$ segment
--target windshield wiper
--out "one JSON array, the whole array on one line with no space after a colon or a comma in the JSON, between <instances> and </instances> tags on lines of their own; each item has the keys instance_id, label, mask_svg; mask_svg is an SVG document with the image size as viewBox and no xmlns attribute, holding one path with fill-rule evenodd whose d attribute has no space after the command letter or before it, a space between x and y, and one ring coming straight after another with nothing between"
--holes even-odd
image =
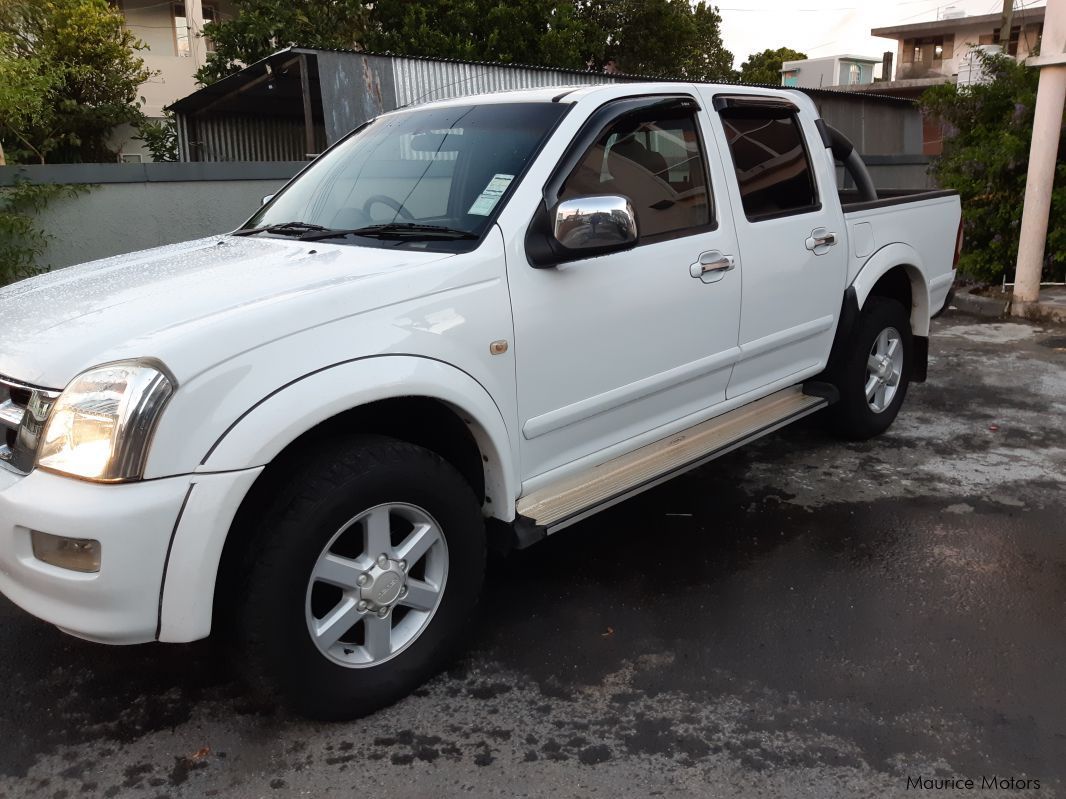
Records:
<instances>
[{"instance_id":1,"label":"windshield wiper","mask_svg":"<svg viewBox=\"0 0 1066 799\"><path fill-rule=\"evenodd\" d=\"M280 235L289 235L300 237L304 234L329 231L329 228L316 224L299 221L286 222L259 227L234 231L231 235L240 236L246 236L264 232Z\"/></svg>"},{"instance_id":2,"label":"windshield wiper","mask_svg":"<svg viewBox=\"0 0 1066 799\"><path fill-rule=\"evenodd\" d=\"M412 223L385 223L344 230L321 229L299 236L300 240L309 241L321 240L330 238L351 236L411 238L431 238L476 240L480 236L469 231L439 225Z\"/></svg>"}]
</instances>

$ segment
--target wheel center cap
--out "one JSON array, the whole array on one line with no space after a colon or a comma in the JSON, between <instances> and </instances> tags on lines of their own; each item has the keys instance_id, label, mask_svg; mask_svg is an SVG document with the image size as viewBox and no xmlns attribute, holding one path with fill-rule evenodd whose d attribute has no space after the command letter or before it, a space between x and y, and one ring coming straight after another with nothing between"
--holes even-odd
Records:
<instances>
[{"instance_id":1,"label":"wheel center cap","mask_svg":"<svg viewBox=\"0 0 1066 799\"><path fill-rule=\"evenodd\" d=\"M404 589L405 575L396 564L390 563L389 567L384 569L374 568L370 582L360 588L360 596L374 608L388 607L398 599Z\"/></svg>"}]
</instances>

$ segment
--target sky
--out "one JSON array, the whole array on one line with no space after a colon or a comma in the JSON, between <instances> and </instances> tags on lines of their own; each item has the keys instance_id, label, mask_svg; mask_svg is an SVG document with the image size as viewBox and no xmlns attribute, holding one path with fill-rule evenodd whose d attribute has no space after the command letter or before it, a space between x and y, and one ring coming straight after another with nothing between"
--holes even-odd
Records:
<instances>
[{"instance_id":1,"label":"sky","mask_svg":"<svg viewBox=\"0 0 1066 799\"><path fill-rule=\"evenodd\" d=\"M811 57L851 54L879 57L887 50L896 51L896 41L871 37L869 33L872 28L908 23L936 20L943 10L952 6L963 10L970 16L999 12L1002 8L1002 0L902 0L896 2L886 0L715 0L722 15L722 33L725 46L734 54L736 68L753 52L786 46L806 53ZM1041 0L1015 0L1015 8L1040 6L1046 4Z\"/></svg>"}]
</instances>

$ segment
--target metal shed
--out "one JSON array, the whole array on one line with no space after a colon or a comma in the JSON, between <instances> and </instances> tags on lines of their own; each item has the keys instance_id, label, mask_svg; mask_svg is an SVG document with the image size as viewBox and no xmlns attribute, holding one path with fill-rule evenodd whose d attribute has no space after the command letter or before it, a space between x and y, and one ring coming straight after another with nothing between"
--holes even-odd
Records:
<instances>
[{"instance_id":1,"label":"metal shed","mask_svg":"<svg viewBox=\"0 0 1066 799\"><path fill-rule=\"evenodd\" d=\"M170 105L177 121L180 161L254 161L303 160L317 154L372 117L407 105L480 93L538 87L586 85L659 78L505 64L387 55L349 51L288 47ZM803 90L814 98L826 120L846 133L864 153L892 154L921 153L921 117L911 100L832 90Z\"/></svg>"},{"instance_id":2,"label":"metal shed","mask_svg":"<svg viewBox=\"0 0 1066 799\"><path fill-rule=\"evenodd\" d=\"M180 159L184 161L223 161L300 160L317 153L372 117L411 104L472 94L528 88L614 82L618 77L601 73L487 63L409 57L293 47L274 54L169 106L177 118Z\"/></svg>"}]
</instances>

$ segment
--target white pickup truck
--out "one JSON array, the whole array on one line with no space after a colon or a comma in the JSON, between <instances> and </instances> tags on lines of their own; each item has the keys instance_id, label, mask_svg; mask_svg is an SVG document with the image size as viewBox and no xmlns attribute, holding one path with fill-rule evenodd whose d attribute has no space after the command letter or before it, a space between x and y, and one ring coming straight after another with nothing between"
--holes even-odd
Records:
<instances>
[{"instance_id":1,"label":"white pickup truck","mask_svg":"<svg viewBox=\"0 0 1066 799\"><path fill-rule=\"evenodd\" d=\"M106 643L189 642L219 632L252 682L317 718L351 718L395 701L436 671L460 641L481 591L488 547L524 547L623 499L818 410L848 438L869 438L891 425L910 383L925 377L930 319L947 301L961 244L959 199L950 191L877 193L858 155L803 93L738 86L655 83L525 91L455 99L381 115L323 153L233 233L97 261L16 283L0 293L0 591L26 611L77 636ZM858 190L838 191L835 160L850 173Z\"/></svg>"}]
</instances>

